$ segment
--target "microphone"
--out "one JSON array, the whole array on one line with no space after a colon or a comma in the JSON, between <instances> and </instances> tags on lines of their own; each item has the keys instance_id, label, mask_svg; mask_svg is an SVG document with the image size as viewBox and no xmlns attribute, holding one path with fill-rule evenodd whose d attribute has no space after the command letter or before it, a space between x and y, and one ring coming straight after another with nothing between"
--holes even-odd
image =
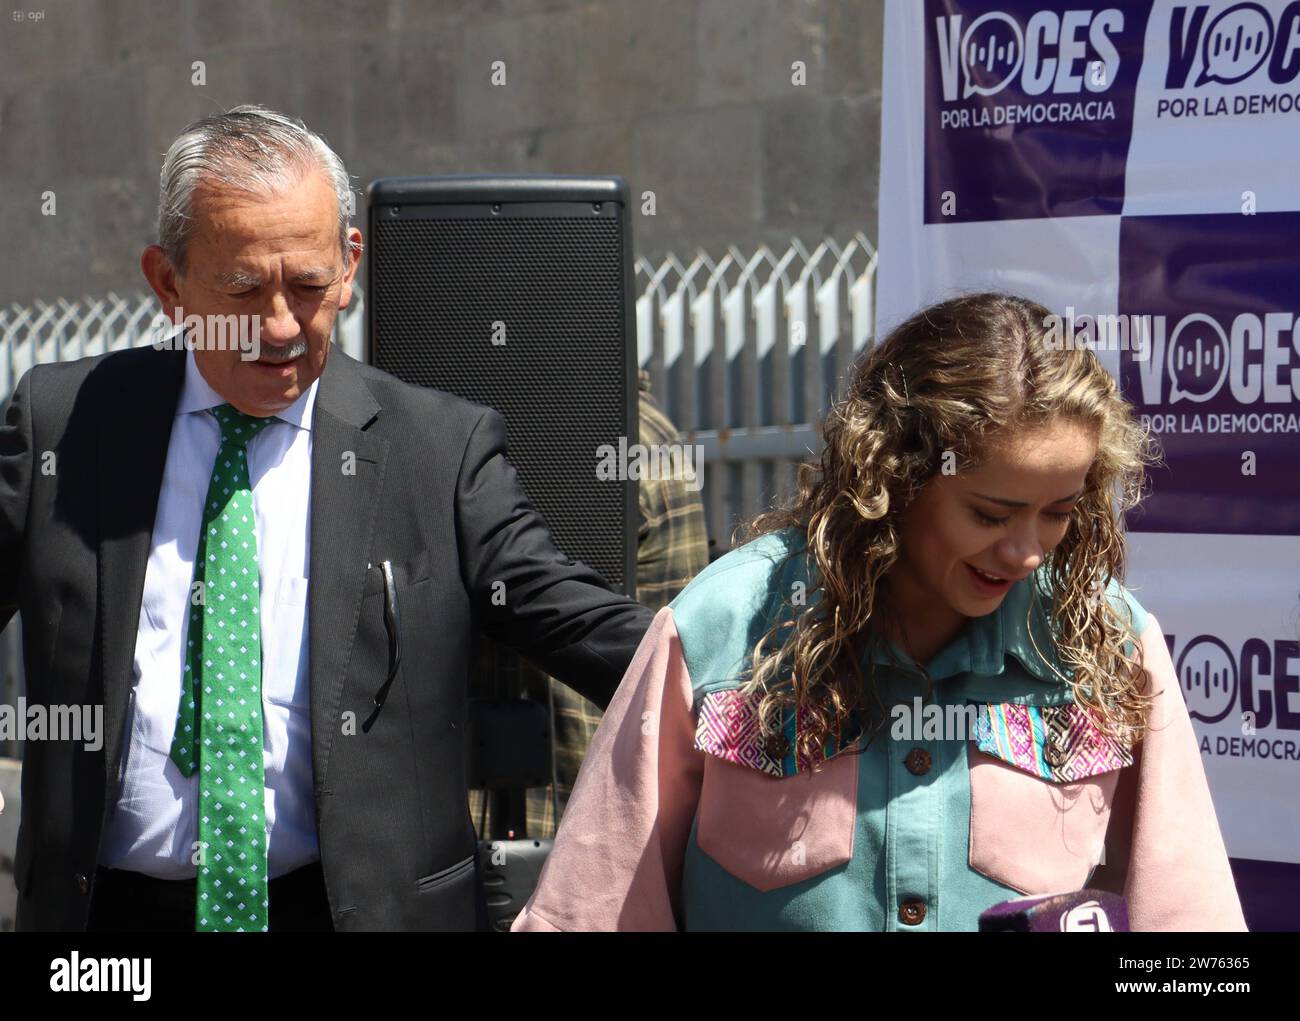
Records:
<instances>
[{"instance_id":1,"label":"microphone","mask_svg":"<svg viewBox=\"0 0 1300 1021\"><path fill-rule=\"evenodd\" d=\"M979 932L1129 932L1129 920L1126 900L1123 896L1100 890L1086 889L1052 894L1020 897L999 903L981 913L979 920Z\"/></svg>"}]
</instances>

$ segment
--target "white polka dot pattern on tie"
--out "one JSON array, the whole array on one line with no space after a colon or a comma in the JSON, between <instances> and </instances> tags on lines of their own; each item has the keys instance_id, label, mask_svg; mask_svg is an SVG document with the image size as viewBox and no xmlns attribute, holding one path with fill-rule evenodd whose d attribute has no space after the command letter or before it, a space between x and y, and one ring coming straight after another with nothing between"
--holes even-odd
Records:
<instances>
[{"instance_id":1,"label":"white polka dot pattern on tie","mask_svg":"<svg viewBox=\"0 0 1300 1021\"><path fill-rule=\"evenodd\" d=\"M272 420L248 417L227 404L212 410L221 427L222 437L208 491L195 572L196 588L203 598L192 601L183 688L171 757L186 777L199 772L199 862L197 869L196 929L200 931L268 931L268 914L266 830L262 812L264 793L260 626L257 615L260 588L251 490L245 444Z\"/></svg>"}]
</instances>

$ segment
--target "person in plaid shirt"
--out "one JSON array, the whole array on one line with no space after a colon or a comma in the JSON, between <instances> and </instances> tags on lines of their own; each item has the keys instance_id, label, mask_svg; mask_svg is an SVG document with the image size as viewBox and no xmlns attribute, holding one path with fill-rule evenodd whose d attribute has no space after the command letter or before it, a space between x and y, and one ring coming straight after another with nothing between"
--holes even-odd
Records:
<instances>
[{"instance_id":1,"label":"person in plaid shirt","mask_svg":"<svg viewBox=\"0 0 1300 1021\"><path fill-rule=\"evenodd\" d=\"M637 601L656 611L668 604L709 561L708 539L700 491L687 488L686 480L642 478L637 489L640 514L636 565ZM556 791L562 813L588 747L602 716L600 708L562 683L524 661L521 666L522 689L527 697L546 705L548 680L552 682L555 715ZM641 369L638 374L639 404L639 443L647 447L679 443L678 430L651 395L649 374ZM553 839L556 829L550 786L530 789L526 795L527 837ZM471 812L480 836L491 831L490 811L485 808L483 790L470 789Z\"/></svg>"}]
</instances>

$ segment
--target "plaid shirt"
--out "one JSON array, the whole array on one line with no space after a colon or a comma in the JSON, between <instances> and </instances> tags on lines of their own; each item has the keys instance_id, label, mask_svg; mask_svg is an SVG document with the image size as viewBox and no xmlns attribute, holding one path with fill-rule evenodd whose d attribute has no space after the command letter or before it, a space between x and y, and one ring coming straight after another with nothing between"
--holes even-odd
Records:
<instances>
[{"instance_id":1,"label":"plaid shirt","mask_svg":"<svg viewBox=\"0 0 1300 1021\"><path fill-rule=\"evenodd\" d=\"M672 600L709 561L707 534L699 488L689 489L685 480L678 478L658 479L642 478L638 485L639 519L636 576L638 601L656 611ZM555 711L556 791L562 813L591 739L601 719L601 709L560 682L524 662L521 675L525 695L546 705L548 680L552 683ZM650 393L649 374L639 371L639 443L647 447L679 443L678 432ZM550 786L526 791L527 837L552 838L556 829ZM481 834L490 831L490 812L484 813L483 790L469 790L472 817ZM697 473L703 466L692 460Z\"/></svg>"},{"instance_id":2,"label":"plaid shirt","mask_svg":"<svg viewBox=\"0 0 1300 1021\"><path fill-rule=\"evenodd\" d=\"M637 600L656 611L668 604L709 561L708 542L703 506L700 494L701 476L690 489L684 479L641 479L638 489L640 516L637 556ZM650 392L649 374L642 370L639 374L639 443L647 447L679 443L678 430L661 409ZM696 472L703 472L702 464L691 460Z\"/></svg>"}]
</instances>

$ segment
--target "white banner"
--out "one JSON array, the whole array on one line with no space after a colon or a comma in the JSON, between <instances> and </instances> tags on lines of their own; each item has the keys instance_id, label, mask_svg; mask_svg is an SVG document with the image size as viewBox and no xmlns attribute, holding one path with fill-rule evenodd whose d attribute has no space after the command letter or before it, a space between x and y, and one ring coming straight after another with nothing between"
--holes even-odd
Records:
<instances>
[{"instance_id":1,"label":"white banner","mask_svg":"<svg viewBox=\"0 0 1300 1021\"><path fill-rule=\"evenodd\" d=\"M965 290L1005 290L1035 299L1062 316L1151 316L1149 360L1120 345L1096 351L1160 438L1169 470L1153 473L1154 492L1132 525L1129 587L1163 626L1196 730L1230 857L1300 863L1300 354L1300 1L1235 2L1125 1L1065 7L1040 0L888 0L885 23L877 333L881 336L918 308Z\"/></svg>"}]
</instances>

